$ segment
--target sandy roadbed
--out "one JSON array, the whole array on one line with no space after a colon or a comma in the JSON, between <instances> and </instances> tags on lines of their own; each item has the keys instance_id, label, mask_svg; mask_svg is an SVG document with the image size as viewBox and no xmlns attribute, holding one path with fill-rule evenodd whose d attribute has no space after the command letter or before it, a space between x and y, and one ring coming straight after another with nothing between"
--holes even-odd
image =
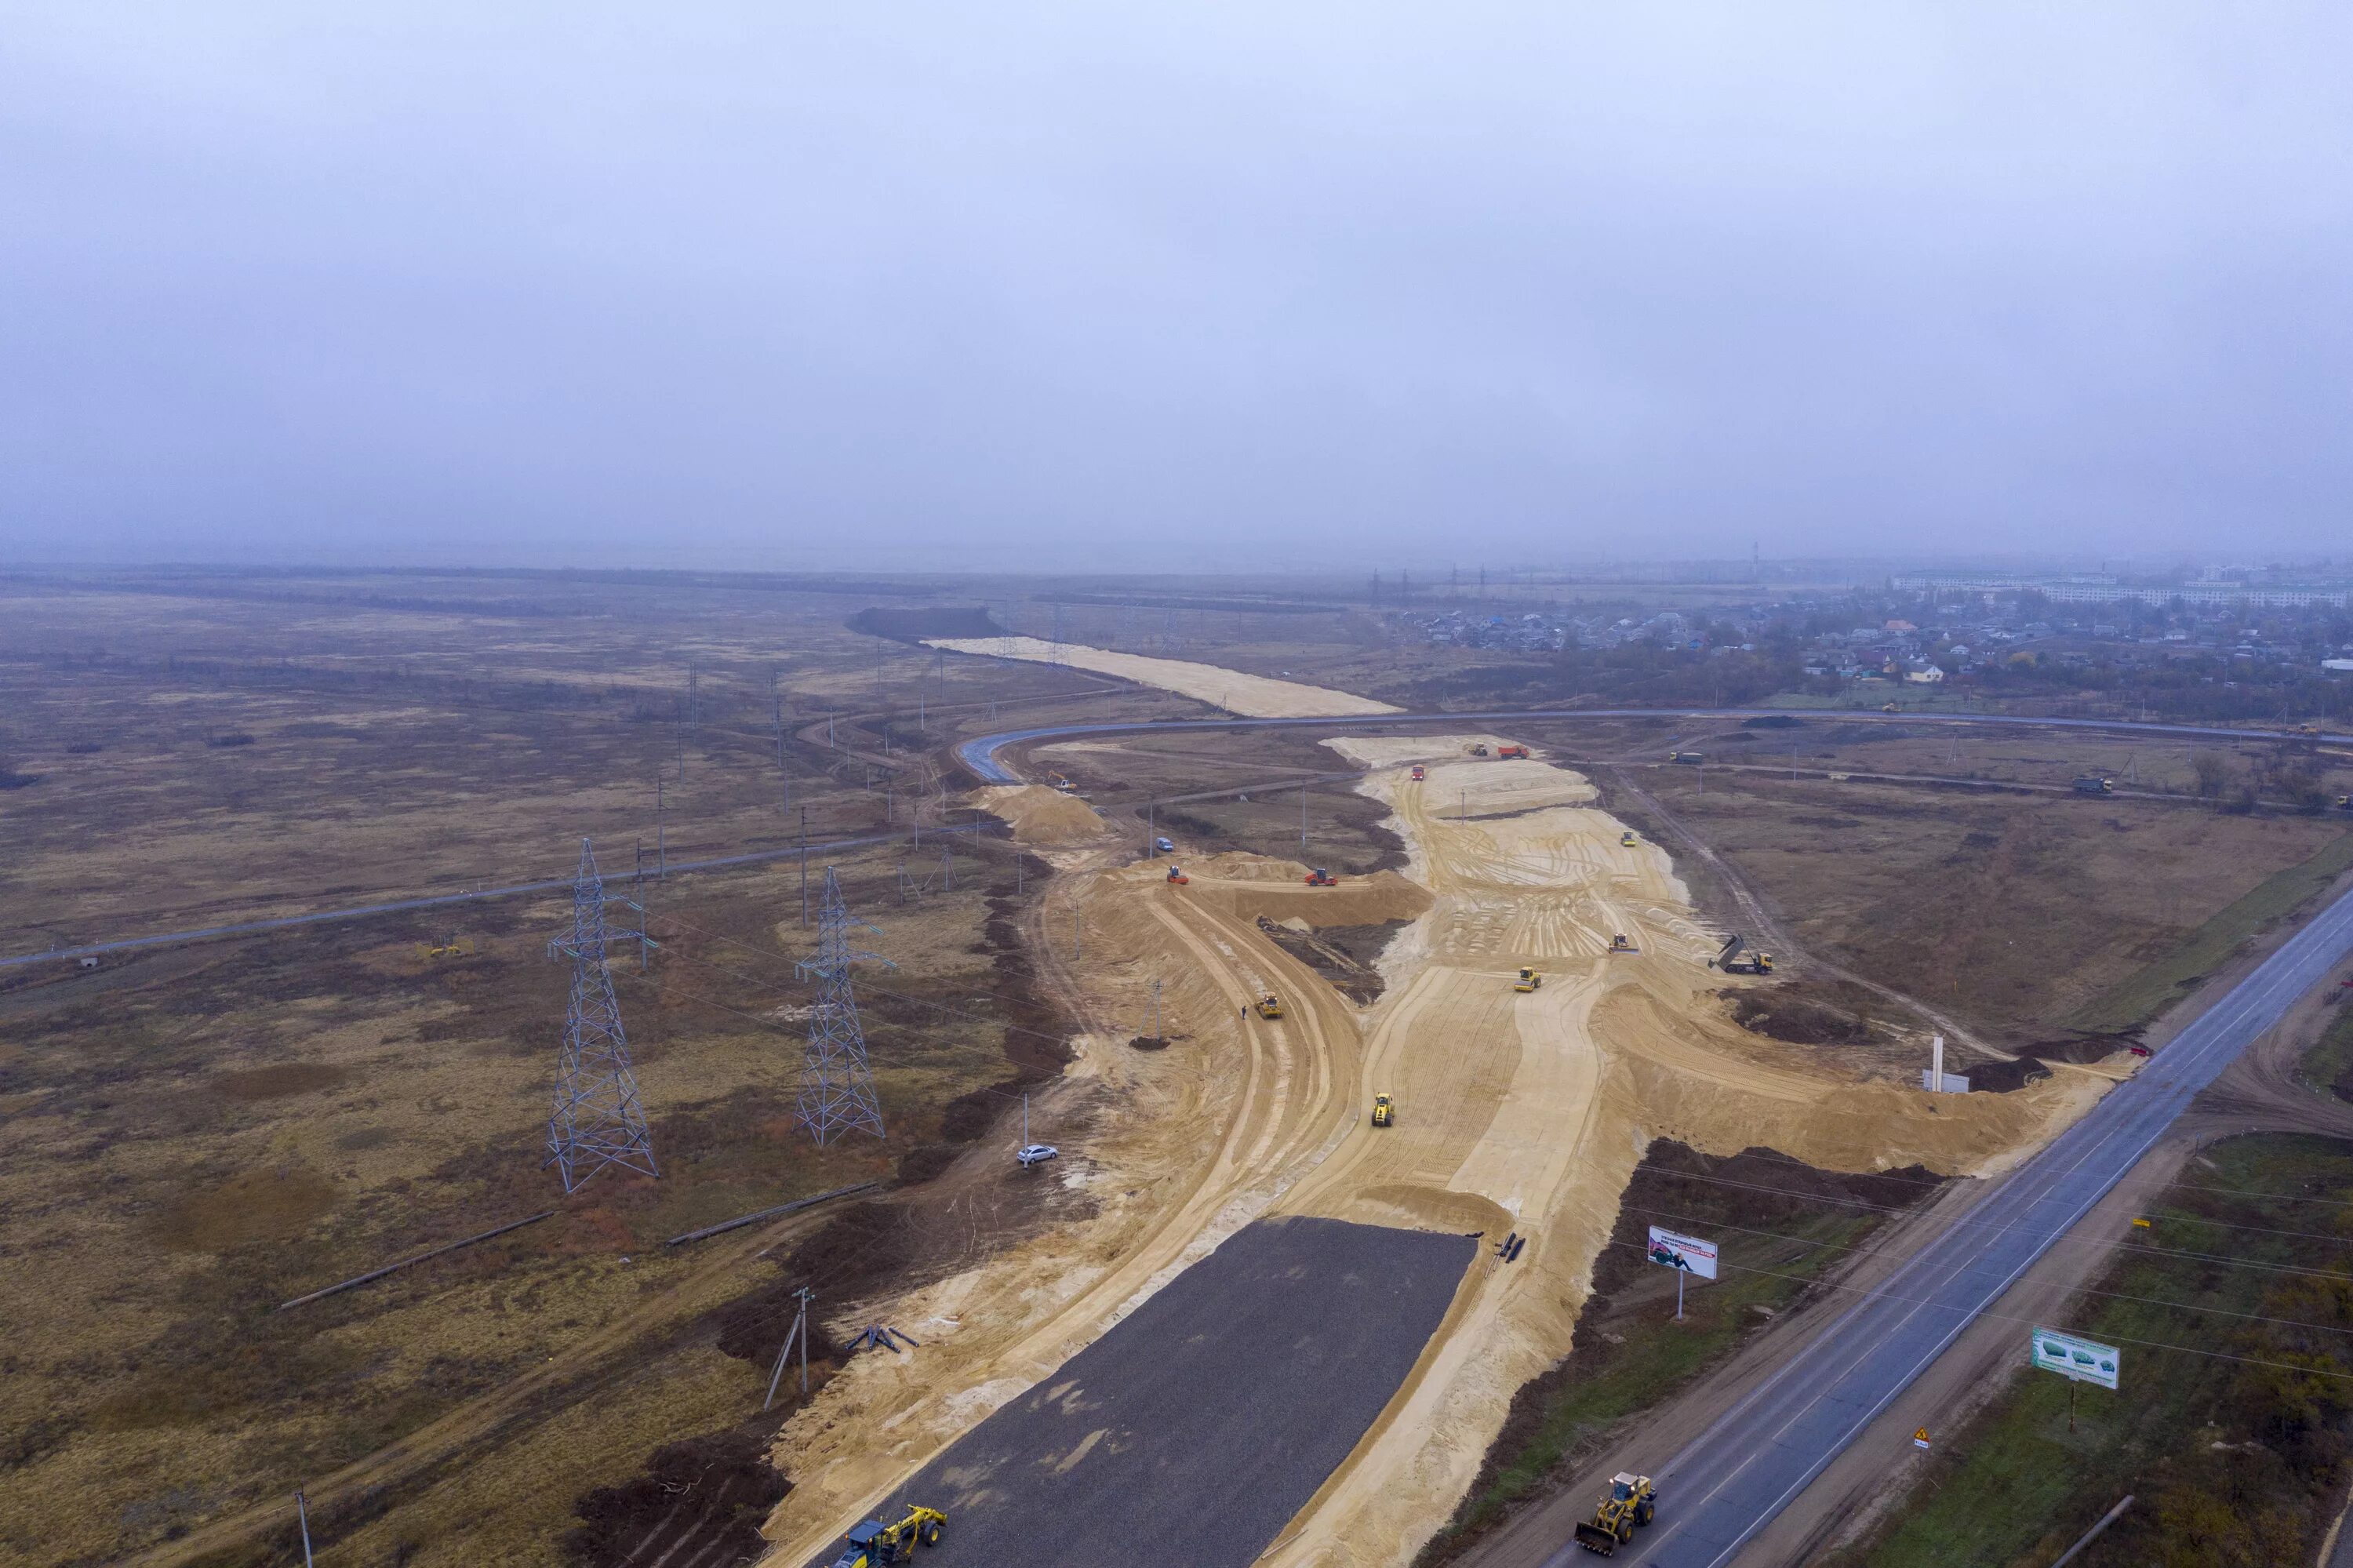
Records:
<instances>
[{"instance_id":1,"label":"sandy roadbed","mask_svg":"<svg viewBox=\"0 0 2353 1568\"><path fill-rule=\"evenodd\" d=\"M1248 674L1211 664L1119 652L1076 644L1055 644L1027 636L999 638L925 640L926 646L973 655L1065 664L1185 694L1248 717L1289 717L1394 713L1401 710L1375 700L1306 683Z\"/></svg>"},{"instance_id":2,"label":"sandy roadbed","mask_svg":"<svg viewBox=\"0 0 2353 1568\"><path fill-rule=\"evenodd\" d=\"M1155 1053L1091 1035L1061 1092L1086 1097L1095 1129L1053 1175L1092 1198L1094 1213L890 1307L891 1320L926 1340L920 1356L860 1359L779 1436L796 1487L769 1523L783 1563L797 1564L990 1412L1034 1386L1226 1237L1262 1213L1531 1238L1520 1260L1505 1266L1482 1249L1441 1325L1377 1422L1274 1542L1268 1563L1406 1563L1464 1494L1519 1385L1564 1355L1626 1181L1651 1138L1669 1136L1714 1153L1764 1144L1819 1166L1863 1171L1920 1162L1942 1172L1984 1171L2014 1160L2089 1105L2105 1082L2072 1072L2018 1095L1932 1097L1892 1080L1864 1080L1733 1024L1720 992L1745 982L1705 967L1719 940L1696 916L1663 851L1622 836L1582 778L1542 762L1466 759L1463 737L1397 736L1328 743L1372 769L1359 788L1388 802L1411 856L1406 872L1307 892L1288 863L1235 854L1187 862L1190 886L1168 885L1158 864L1112 866L1112 851L1069 857L1048 903L1048 929L1064 928L1083 904L1089 965L1071 979L1101 1017L1130 1017L1155 978L1179 1041ZM1360 1011L1266 938L1258 916L1331 924L1410 918L1383 959L1388 991ZM1397 1096L1398 1126L1372 1130L1364 1117L1374 1092ZM1282 1022L1259 1021L1244 1004L1271 989L1289 1003ZM1545 971L1537 991L1512 991L1519 964ZM1633 938L1638 954L1608 952L1614 933Z\"/></svg>"}]
</instances>

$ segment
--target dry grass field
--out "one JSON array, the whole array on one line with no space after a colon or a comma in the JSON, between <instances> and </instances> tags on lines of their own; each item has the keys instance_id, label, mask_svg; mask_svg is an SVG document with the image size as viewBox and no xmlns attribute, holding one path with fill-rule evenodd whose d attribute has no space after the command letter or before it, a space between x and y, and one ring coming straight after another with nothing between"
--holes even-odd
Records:
<instances>
[{"instance_id":1,"label":"dry grass field","mask_svg":"<svg viewBox=\"0 0 2353 1568\"><path fill-rule=\"evenodd\" d=\"M755 1418L794 1286L820 1293L819 1383L836 1335L883 1313L893 1297L1082 1209L1086 1195L1015 1175L981 1135L1060 1069L1072 993L1055 983L1039 905L1052 868L999 841L958 843L950 889L934 841L843 855L848 895L896 969L860 980L892 1137L818 1153L790 1128L807 948L794 863L655 878L655 778L670 860L758 851L813 838L971 819L944 763L953 738L1015 724L1200 715L1198 705L1060 668L933 656L847 629L868 605L1004 605L994 593L456 573L433 577L166 576L83 583L0 581L0 773L29 781L0 792L0 955L566 874L585 836L660 945L644 974L627 952L617 975L663 1175L596 1181L568 1201L539 1160L566 975L546 954L565 901L524 897L111 956L95 971L50 962L0 971L0 1100L13 1140L1 1168L0 1563L285 1561L295 1487L311 1488L324 1563L645 1563L702 1530L672 1564L740 1546L785 1486L763 1456L797 1396ZM2092 765L2186 789L2189 748L1887 735L1825 723L1754 733L1661 718L1529 731L1562 757L1623 771L1724 853L1813 949L1947 1007L2000 1043L2031 1044L2272 906L2251 896L2339 842L2339 823L2168 801L1978 793L1660 765L1675 743L1814 769L1940 773L2052 784ZM1195 856L1243 850L1362 875L1403 860L1384 806L1341 781L1310 786L1303 856L1298 780L1343 768L1321 733L1230 732L1043 747L1141 858L1149 821ZM1127 616L1124 646L1371 691L1414 658L1355 613L1191 609ZM554 1218L346 1294L280 1313L278 1302L398 1257L552 1208ZM723 1217L871 1179L891 1185L807 1216L673 1250L663 1239ZM1305 961L1344 986L1368 972L1395 924L1322 930ZM731 1499L681 1514L675 1490L712 1472ZM1015 586L1009 623L1036 633L1045 609ZM220 1525L258 1508L268 1528L221 1542Z\"/></svg>"}]
</instances>

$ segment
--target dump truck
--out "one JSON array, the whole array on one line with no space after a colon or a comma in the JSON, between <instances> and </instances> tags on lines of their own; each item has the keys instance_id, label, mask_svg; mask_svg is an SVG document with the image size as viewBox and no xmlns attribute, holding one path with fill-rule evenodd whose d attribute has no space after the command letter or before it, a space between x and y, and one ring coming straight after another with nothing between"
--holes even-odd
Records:
<instances>
[{"instance_id":1,"label":"dump truck","mask_svg":"<svg viewBox=\"0 0 2353 1568\"><path fill-rule=\"evenodd\" d=\"M1179 885L1189 885L1189 877L1181 871L1181 866L1172 863L1168 867L1166 881L1171 884Z\"/></svg>"},{"instance_id":2,"label":"dump truck","mask_svg":"<svg viewBox=\"0 0 2353 1568\"><path fill-rule=\"evenodd\" d=\"M1677 750L1668 753L1668 761L1676 764L1700 766L1704 764L1704 752Z\"/></svg>"},{"instance_id":3,"label":"dump truck","mask_svg":"<svg viewBox=\"0 0 2353 1568\"><path fill-rule=\"evenodd\" d=\"M1254 1004L1255 1010L1261 1018L1272 1020L1283 1017L1282 1006L1278 997L1269 992Z\"/></svg>"},{"instance_id":4,"label":"dump truck","mask_svg":"<svg viewBox=\"0 0 2353 1568\"><path fill-rule=\"evenodd\" d=\"M1515 744L1500 746L1495 754L1498 759L1526 759L1530 754L1527 746Z\"/></svg>"},{"instance_id":5,"label":"dump truck","mask_svg":"<svg viewBox=\"0 0 2353 1568\"><path fill-rule=\"evenodd\" d=\"M2084 774L2077 777L2071 781L2071 788L2077 793L2101 795L2114 793L2114 779L2108 777L2097 774Z\"/></svg>"},{"instance_id":6,"label":"dump truck","mask_svg":"<svg viewBox=\"0 0 2353 1568\"><path fill-rule=\"evenodd\" d=\"M904 1518L888 1526L879 1519L869 1520L853 1528L846 1536L844 1551L833 1561L832 1568L874 1568L912 1561L917 1545L938 1547L948 1519L943 1510L910 1504Z\"/></svg>"},{"instance_id":7,"label":"dump truck","mask_svg":"<svg viewBox=\"0 0 2353 1568\"><path fill-rule=\"evenodd\" d=\"M1305 886L1330 886L1336 885L1336 880L1324 867L1314 867L1303 879Z\"/></svg>"},{"instance_id":8,"label":"dump truck","mask_svg":"<svg viewBox=\"0 0 2353 1568\"><path fill-rule=\"evenodd\" d=\"M1415 781L1423 781L1426 777L1426 771L1423 765L1413 765L1410 770L1410 779Z\"/></svg>"},{"instance_id":9,"label":"dump truck","mask_svg":"<svg viewBox=\"0 0 2353 1568\"><path fill-rule=\"evenodd\" d=\"M1535 968L1523 966L1519 969L1513 986L1514 991L1522 993L1532 992L1541 987L1542 975Z\"/></svg>"},{"instance_id":10,"label":"dump truck","mask_svg":"<svg viewBox=\"0 0 2353 1568\"><path fill-rule=\"evenodd\" d=\"M1750 948L1744 954L1745 938L1736 932L1727 940L1712 965L1730 973L1765 974L1774 972L1774 960L1770 954Z\"/></svg>"},{"instance_id":11,"label":"dump truck","mask_svg":"<svg viewBox=\"0 0 2353 1568\"><path fill-rule=\"evenodd\" d=\"M1609 1492L1598 1502L1592 1522L1579 1522L1575 1529L1575 1541L1581 1548L1604 1555L1613 1554L1619 1547L1631 1542L1636 1528L1649 1526L1655 1515L1658 1495L1651 1478L1621 1471L1612 1478Z\"/></svg>"},{"instance_id":12,"label":"dump truck","mask_svg":"<svg viewBox=\"0 0 2353 1568\"><path fill-rule=\"evenodd\" d=\"M1370 1117L1370 1125L1376 1128L1389 1128L1394 1122L1394 1106L1392 1097L1387 1094L1377 1094L1374 1098Z\"/></svg>"}]
</instances>

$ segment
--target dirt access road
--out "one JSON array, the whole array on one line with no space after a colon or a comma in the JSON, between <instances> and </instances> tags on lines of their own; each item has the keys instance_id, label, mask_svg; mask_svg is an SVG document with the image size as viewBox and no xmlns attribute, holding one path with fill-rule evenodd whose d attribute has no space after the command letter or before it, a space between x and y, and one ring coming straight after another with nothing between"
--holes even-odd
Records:
<instances>
[{"instance_id":1,"label":"dirt access road","mask_svg":"<svg viewBox=\"0 0 2353 1568\"><path fill-rule=\"evenodd\" d=\"M1107 1027L1082 1037L1058 1115L1086 1115L1085 1140L1066 1135L1060 1180L1093 1197L1095 1215L888 1307L891 1319L925 1341L917 1356L860 1359L782 1434L778 1452L797 1484L768 1526L784 1562L803 1563L991 1412L1036 1385L1223 1239L1262 1213L1530 1238L1516 1263L1482 1251L1428 1347L1368 1432L1271 1546L1269 1563L1405 1563L1465 1491L1519 1384L1563 1356L1628 1177L1652 1136L1725 1154L1764 1144L1820 1166L1869 1170L1918 1161L1944 1172L1998 1170L2042 1141L2107 1086L2099 1074L2067 1072L2031 1091L1933 1109L1917 1088L1850 1075L1733 1025L1718 992L1737 982L1705 967L1720 939L1696 918L1665 854L1596 808L1583 779L1539 761L1470 760L1464 735L1335 741L1369 771L1360 788L1388 803L1411 856L1408 871L1307 889L1295 864L1238 854L1183 862L1193 881L1174 886L1156 863L1116 865L1117 848L1069 847L1034 939L1045 970L1096 1017L1135 1019L1148 981L1161 980L1175 1044L1140 1053ZM1354 925L1409 918L1384 959L1385 995L1361 1011L1271 941L1258 920ZM1397 1096L1398 1125L1373 1130L1364 1115L1374 1092ZM1286 1017L1262 1022L1246 1004L1270 990L1285 999ZM1545 971L1540 989L1515 993L1511 978L1523 963ZM1083 916L1085 966L1071 963L1070 932ZM1609 952L1618 932L1639 950Z\"/></svg>"}]
</instances>

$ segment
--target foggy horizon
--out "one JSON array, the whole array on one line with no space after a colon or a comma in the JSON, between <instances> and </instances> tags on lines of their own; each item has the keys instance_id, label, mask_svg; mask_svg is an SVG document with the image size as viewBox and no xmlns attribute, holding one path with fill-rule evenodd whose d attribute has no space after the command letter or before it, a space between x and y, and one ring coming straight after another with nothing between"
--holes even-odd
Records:
<instances>
[{"instance_id":1,"label":"foggy horizon","mask_svg":"<svg viewBox=\"0 0 2353 1568\"><path fill-rule=\"evenodd\" d=\"M1098 14L1039 4L989 12L780 16L734 5L665 15L418 5L357 21L260 3L179 15L105 5L13 6L0 61L0 556L11 563L1223 574L1724 560L2257 562L2341 556L2353 471L2353 285L2348 282L2350 16L2338 8L1991 7L1930 16L1852 5L1666 15L1305 7Z\"/></svg>"}]
</instances>

